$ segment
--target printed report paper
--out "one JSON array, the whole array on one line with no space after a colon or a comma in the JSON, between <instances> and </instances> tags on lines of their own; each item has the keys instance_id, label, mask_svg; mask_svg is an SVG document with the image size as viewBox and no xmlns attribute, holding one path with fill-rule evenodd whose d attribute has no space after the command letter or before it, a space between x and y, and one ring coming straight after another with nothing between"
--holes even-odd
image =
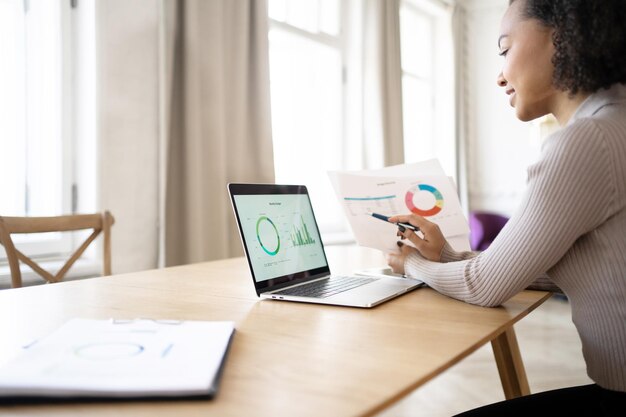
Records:
<instances>
[{"instance_id":1,"label":"printed report paper","mask_svg":"<svg viewBox=\"0 0 626 417\"><path fill-rule=\"evenodd\" d=\"M0 369L0 397L51 397L66 398L97 397L108 398L203 396L212 396L216 391L222 363L234 331L234 324L230 322L179 321L173 320L101 320L73 319L51 334L23 349L19 354Z\"/></svg>"},{"instance_id":2,"label":"printed report paper","mask_svg":"<svg viewBox=\"0 0 626 417\"><path fill-rule=\"evenodd\" d=\"M402 214L416 213L437 224L448 241L455 250L462 251L469 250L469 227L452 181L444 173L436 159L420 163L396 166L376 170L351 172L330 172L329 176L357 241L360 245L377 249L386 252L397 252L397 226L372 217L371 213L378 213L387 216Z\"/></svg>"}]
</instances>

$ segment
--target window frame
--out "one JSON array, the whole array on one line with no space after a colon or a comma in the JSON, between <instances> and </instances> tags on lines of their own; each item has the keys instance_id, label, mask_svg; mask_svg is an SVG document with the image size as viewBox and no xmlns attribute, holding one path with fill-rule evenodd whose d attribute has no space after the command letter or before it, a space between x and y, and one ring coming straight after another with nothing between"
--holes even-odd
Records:
<instances>
[{"instance_id":1,"label":"window frame","mask_svg":"<svg viewBox=\"0 0 626 417\"><path fill-rule=\"evenodd\" d=\"M60 187L61 191L60 212L55 210L45 214L51 216L77 212L78 204L78 170L86 168L77 163L78 151L76 132L77 120L77 100L78 96L76 76L80 69L78 43L78 36L80 36L79 21L77 14L79 3L74 0L59 1L60 37L59 45L61 53L60 75L61 85L59 91L61 107L60 136L62 149L60 155ZM69 255L84 233L55 233L51 234L38 234L24 238L22 234L13 236L16 247L34 259L54 262ZM8 262L4 249L0 246L0 277L8 274ZM25 192L24 215L29 217L29 185L28 176L24 177ZM23 3L24 19L26 19L32 5L28 0L21 0ZM24 137L24 149L27 149L27 137ZM25 166L28 171L28 153ZM15 215L15 213L0 213L4 215Z\"/></svg>"},{"instance_id":2,"label":"window frame","mask_svg":"<svg viewBox=\"0 0 626 417\"><path fill-rule=\"evenodd\" d=\"M364 77L363 73L364 57L363 45L365 8L364 3L359 0L338 0L340 4L339 31L336 37L322 33L313 33L273 18L268 13L269 27L270 31L278 29L324 45L336 47L341 56L342 66L342 112L341 143L338 147L341 153L341 159L344 170L361 170L366 163L365 158L366 152L363 141L363 123ZM432 139L429 145L433 153L441 158L439 153L449 147L454 154L441 163L456 178L456 167L449 166L457 164L455 129L439 125L442 113L446 112L447 102L442 106L438 94L442 91L441 80L447 80L447 76L442 76L436 71L441 60L436 49L441 43L447 43L446 37L442 35L442 30L446 30L444 22L451 13L452 4L445 0L400 0L398 14L403 6L425 17L430 21L431 44L430 57L431 72L428 79L417 77L418 81L426 81L431 91L429 101L433 114ZM342 243L355 242L348 224L341 211L341 219L329 226L321 226L321 232L325 243ZM406 77L416 78L411 72L401 68L401 82ZM444 148L440 149L437 142L440 136L445 138ZM453 94L450 98L450 104L454 105ZM330 223L325 219L321 223Z\"/></svg>"},{"instance_id":3,"label":"window frame","mask_svg":"<svg viewBox=\"0 0 626 417\"><path fill-rule=\"evenodd\" d=\"M349 41L348 37L350 20L350 13L353 13L351 0L337 0L339 4L339 16L338 20L339 30L335 36L324 32L311 32L283 21L272 18L268 12L269 31L278 30L334 49L339 53L341 64L341 101L340 105L341 111L341 123L340 134L342 139L338 147L341 157L342 169L348 169L355 157L349 154L350 142L348 138L349 126L349 113L348 104L350 100L350 82L352 77L351 66L350 52L348 47ZM320 226L320 233L325 244L340 244L354 242L353 238L346 220L341 217L336 223L329 227ZM313 201L314 208L317 203ZM316 222L320 223L319 217Z\"/></svg>"},{"instance_id":4,"label":"window frame","mask_svg":"<svg viewBox=\"0 0 626 417\"><path fill-rule=\"evenodd\" d=\"M404 134L407 134L406 123L407 115L405 111L406 107L406 98L404 94L405 77L423 85L426 84L430 92L428 99L429 104L433 117L436 112L436 105L435 100L437 87L436 54L436 48L437 44L436 33L436 20L434 15L421 5L419 5L413 0L401 0L398 11L401 17L403 8L410 12L418 15L428 21L430 26L429 30L430 42L430 56L428 76L423 76L406 69L401 63L401 81L403 88L402 100L403 108L403 120L405 120L403 127ZM431 133L435 138L437 134L437 127L436 123L432 123L431 128ZM407 137L403 137L405 152L405 162L407 160ZM410 140L415 140L415 138L408 138ZM402 46L402 36L400 42Z\"/></svg>"},{"instance_id":5,"label":"window frame","mask_svg":"<svg viewBox=\"0 0 626 417\"><path fill-rule=\"evenodd\" d=\"M444 76L437 68L444 63L454 65L454 54L452 50L447 54L442 51L445 44L454 49L451 32L448 39L442 34L448 24L448 20L452 15L453 4L447 0L400 0L399 14L404 7L409 11L429 20L431 40L430 50L431 73L429 78L420 77L402 68L402 81L405 77L415 80L427 82L431 92L429 105L432 111L432 139L429 143L433 157L438 158L446 170L455 180L458 175L458 145L456 140L455 97L455 78L454 71L448 70ZM442 142L445 147L450 147L451 157L445 158L441 151ZM452 128L443 125L442 120L454 120ZM403 93L403 119L406 118L405 98ZM405 129L404 145L406 150L407 137ZM446 108L451 111L453 115L448 115ZM449 20L450 32L453 26ZM407 154L405 150L405 162Z\"/></svg>"}]
</instances>

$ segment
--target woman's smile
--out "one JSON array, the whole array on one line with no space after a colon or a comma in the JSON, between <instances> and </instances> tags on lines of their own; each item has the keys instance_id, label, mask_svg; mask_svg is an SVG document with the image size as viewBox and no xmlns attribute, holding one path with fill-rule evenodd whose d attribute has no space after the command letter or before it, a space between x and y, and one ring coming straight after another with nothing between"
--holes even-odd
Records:
<instances>
[{"instance_id":1,"label":"woman's smile","mask_svg":"<svg viewBox=\"0 0 626 417\"><path fill-rule=\"evenodd\" d=\"M514 89L508 89L507 88L506 93L509 97L509 102L512 107L514 107L515 91Z\"/></svg>"}]
</instances>

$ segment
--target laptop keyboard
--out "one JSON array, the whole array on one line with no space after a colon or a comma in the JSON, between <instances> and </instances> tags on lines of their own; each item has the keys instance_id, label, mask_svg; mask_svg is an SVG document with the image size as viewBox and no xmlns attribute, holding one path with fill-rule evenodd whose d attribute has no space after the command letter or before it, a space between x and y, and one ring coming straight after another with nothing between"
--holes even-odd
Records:
<instances>
[{"instance_id":1,"label":"laptop keyboard","mask_svg":"<svg viewBox=\"0 0 626 417\"><path fill-rule=\"evenodd\" d=\"M315 298L325 298L378 280L378 278L359 277L349 276L333 276L333 277L294 287L292 287L272 294L295 296Z\"/></svg>"}]
</instances>

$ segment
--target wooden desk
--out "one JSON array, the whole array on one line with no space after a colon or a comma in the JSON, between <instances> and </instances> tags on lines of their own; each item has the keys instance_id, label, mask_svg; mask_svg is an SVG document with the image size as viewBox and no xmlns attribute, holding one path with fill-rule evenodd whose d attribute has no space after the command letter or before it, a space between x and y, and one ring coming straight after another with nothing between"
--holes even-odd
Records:
<instances>
[{"instance_id":1,"label":"wooden desk","mask_svg":"<svg viewBox=\"0 0 626 417\"><path fill-rule=\"evenodd\" d=\"M481 308L453 300L428 289L420 289L372 309L363 309L274 301L261 301L256 297L245 258L226 260L144 272L5 291L0 291L0 361L5 361L8 353L31 340L52 331L70 318L162 318L196 320L234 320L237 329L218 396L214 401L192 401L0 406L0 414L27 415L77 415L104 416L114 415L169 416L205 415L228 416L348 416L375 414L441 373L486 343L492 341L506 396L510 397L529 392L512 325L546 300L550 293L529 291L521 293L499 308ZM359 268L385 265L380 252L354 247L330 247L327 254L334 273L344 273Z\"/></svg>"}]
</instances>

